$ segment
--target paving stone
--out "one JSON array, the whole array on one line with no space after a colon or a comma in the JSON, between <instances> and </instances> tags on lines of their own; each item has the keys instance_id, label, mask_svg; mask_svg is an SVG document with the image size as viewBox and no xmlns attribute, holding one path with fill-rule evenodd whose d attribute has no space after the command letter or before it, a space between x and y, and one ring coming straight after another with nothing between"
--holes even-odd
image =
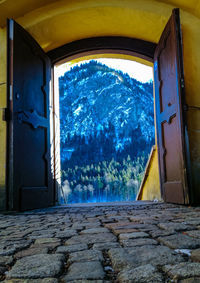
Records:
<instances>
[{"instance_id":1,"label":"paving stone","mask_svg":"<svg viewBox=\"0 0 200 283\"><path fill-rule=\"evenodd\" d=\"M170 230L172 231L163 230L159 229L154 229L154 230L147 232L154 238L155 238L163 236L168 236L174 234L174 231Z\"/></svg>"},{"instance_id":2,"label":"paving stone","mask_svg":"<svg viewBox=\"0 0 200 283\"><path fill-rule=\"evenodd\" d=\"M169 222L171 223L166 222L168 223L159 223L158 226L159 228L169 231L184 231L193 229L190 227L192 226L187 225L183 223L177 223Z\"/></svg>"},{"instance_id":3,"label":"paving stone","mask_svg":"<svg viewBox=\"0 0 200 283\"><path fill-rule=\"evenodd\" d=\"M197 278L192 277L194 278L190 278L184 279L179 281L179 283L199 283L200 281L200 277L195 277Z\"/></svg>"},{"instance_id":4,"label":"paving stone","mask_svg":"<svg viewBox=\"0 0 200 283\"><path fill-rule=\"evenodd\" d=\"M81 244L77 245L65 246L60 246L56 249L56 253L69 253L78 251L87 250L88 248L87 244Z\"/></svg>"},{"instance_id":5,"label":"paving stone","mask_svg":"<svg viewBox=\"0 0 200 283\"><path fill-rule=\"evenodd\" d=\"M102 280L73 280L71 281L71 280L67 282L74 283L110 283L110 281Z\"/></svg>"},{"instance_id":6,"label":"paving stone","mask_svg":"<svg viewBox=\"0 0 200 283\"><path fill-rule=\"evenodd\" d=\"M15 232L14 235L16 238L22 238L28 235L30 232L24 232L26 231L22 232Z\"/></svg>"},{"instance_id":7,"label":"paving stone","mask_svg":"<svg viewBox=\"0 0 200 283\"><path fill-rule=\"evenodd\" d=\"M69 268L67 275L62 278L64 279L62 279L64 283L68 283L70 280L85 279L91 279L89 280L98 279L103 279L105 275L103 268L100 262L98 261L94 261L90 262L85 262L73 263Z\"/></svg>"},{"instance_id":8,"label":"paving stone","mask_svg":"<svg viewBox=\"0 0 200 283\"><path fill-rule=\"evenodd\" d=\"M122 270L119 274L118 279L119 282L124 283L128 283L132 282L137 283L157 283L161 282L162 283L163 281L162 275L157 271L155 267L150 264L146 264L148 265L143 265L133 269L134 268L126 268Z\"/></svg>"},{"instance_id":9,"label":"paving stone","mask_svg":"<svg viewBox=\"0 0 200 283\"><path fill-rule=\"evenodd\" d=\"M2 275L6 272L7 268L3 266L0 266L0 275Z\"/></svg>"},{"instance_id":10,"label":"paving stone","mask_svg":"<svg viewBox=\"0 0 200 283\"><path fill-rule=\"evenodd\" d=\"M158 242L152 239L146 238L139 238L137 239L121 240L120 241L121 244L125 247L134 247L138 246L151 245L157 245L158 243Z\"/></svg>"},{"instance_id":11,"label":"paving stone","mask_svg":"<svg viewBox=\"0 0 200 283\"><path fill-rule=\"evenodd\" d=\"M9 242L4 242L2 245L0 242L0 256L8 255L12 255L13 254L17 251L21 249L29 247L29 246L31 243L31 241L26 241L16 242L18 241L13 242L7 241Z\"/></svg>"},{"instance_id":12,"label":"paving stone","mask_svg":"<svg viewBox=\"0 0 200 283\"><path fill-rule=\"evenodd\" d=\"M8 265L12 263L13 261L13 257L11 256L0 256L0 265Z\"/></svg>"},{"instance_id":13,"label":"paving stone","mask_svg":"<svg viewBox=\"0 0 200 283\"><path fill-rule=\"evenodd\" d=\"M90 244L105 242L109 242L116 241L116 237L111 233L101 233L97 234L91 234L75 236L71 238L65 242L65 245L70 245L83 243Z\"/></svg>"},{"instance_id":14,"label":"paving stone","mask_svg":"<svg viewBox=\"0 0 200 283\"><path fill-rule=\"evenodd\" d=\"M187 218L189 219L185 219L185 224L197 226L198 225L200 225L200 218L195 218L197 219L193 218Z\"/></svg>"},{"instance_id":15,"label":"paving stone","mask_svg":"<svg viewBox=\"0 0 200 283\"><path fill-rule=\"evenodd\" d=\"M54 276L58 274L61 271L64 259L64 256L60 254L39 254L37 255L29 256L19 259L8 273L6 278L42 278Z\"/></svg>"},{"instance_id":16,"label":"paving stone","mask_svg":"<svg viewBox=\"0 0 200 283\"><path fill-rule=\"evenodd\" d=\"M53 249L59 246L61 242L60 239L56 238L38 238L40 239L36 239L34 244L32 244L30 248L48 248Z\"/></svg>"},{"instance_id":17,"label":"paving stone","mask_svg":"<svg viewBox=\"0 0 200 283\"><path fill-rule=\"evenodd\" d=\"M69 256L68 262L70 263L74 262L91 261L103 261L103 257L101 252L97 250L87 250L83 251L80 251L71 253Z\"/></svg>"},{"instance_id":18,"label":"paving stone","mask_svg":"<svg viewBox=\"0 0 200 283\"><path fill-rule=\"evenodd\" d=\"M100 228L96 228L86 229L81 231L80 234L94 234L103 233L107 233L110 231L106 228L98 227Z\"/></svg>"},{"instance_id":19,"label":"paving stone","mask_svg":"<svg viewBox=\"0 0 200 283\"><path fill-rule=\"evenodd\" d=\"M65 238L69 238L73 236L77 235L77 231L75 230L66 230L64 231L59 231L55 233L55 237L59 238L63 238L61 239Z\"/></svg>"},{"instance_id":20,"label":"paving stone","mask_svg":"<svg viewBox=\"0 0 200 283\"><path fill-rule=\"evenodd\" d=\"M104 250L108 250L112 248L119 248L120 246L121 245L117 242L108 242L104 243L100 243L94 244L92 248L95 250L102 250L100 251Z\"/></svg>"},{"instance_id":21,"label":"paving stone","mask_svg":"<svg viewBox=\"0 0 200 283\"><path fill-rule=\"evenodd\" d=\"M152 220L154 220L153 217L140 214L142 215L138 216L130 216L129 218L131 222L138 223L142 224L143 223L146 221L149 221L149 223L152 223Z\"/></svg>"},{"instance_id":22,"label":"paving stone","mask_svg":"<svg viewBox=\"0 0 200 283\"><path fill-rule=\"evenodd\" d=\"M200 230L191 230L193 231L189 231L185 232L188 236L195 238L200 238Z\"/></svg>"},{"instance_id":23,"label":"paving stone","mask_svg":"<svg viewBox=\"0 0 200 283\"><path fill-rule=\"evenodd\" d=\"M47 254L49 249L47 248L28 248L30 249L23 250L16 253L14 257L18 259L26 256L29 256L37 254Z\"/></svg>"},{"instance_id":24,"label":"paving stone","mask_svg":"<svg viewBox=\"0 0 200 283\"><path fill-rule=\"evenodd\" d=\"M114 218L101 218L101 222L103 223L105 227L109 227L107 225L109 224L113 224L114 222Z\"/></svg>"},{"instance_id":25,"label":"paving stone","mask_svg":"<svg viewBox=\"0 0 200 283\"><path fill-rule=\"evenodd\" d=\"M173 249L195 249L199 247L200 247L200 239L198 239L192 238L187 235L181 233L177 233L179 234L176 234L164 237L159 237L158 240L159 241L165 245Z\"/></svg>"},{"instance_id":26,"label":"paving stone","mask_svg":"<svg viewBox=\"0 0 200 283\"><path fill-rule=\"evenodd\" d=\"M119 239L122 240L134 239L141 238L145 238L150 236L146 233L144 232L134 232L132 233L127 233L123 234L123 233L119 235Z\"/></svg>"},{"instance_id":27,"label":"paving stone","mask_svg":"<svg viewBox=\"0 0 200 283\"><path fill-rule=\"evenodd\" d=\"M77 223L74 223L71 228L75 229L80 230L84 229L85 226L81 224Z\"/></svg>"},{"instance_id":28,"label":"paving stone","mask_svg":"<svg viewBox=\"0 0 200 283\"><path fill-rule=\"evenodd\" d=\"M191 250L187 249L175 249L174 252L179 254L183 254L181 255L189 257L191 256Z\"/></svg>"},{"instance_id":29,"label":"paving stone","mask_svg":"<svg viewBox=\"0 0 200 283\"><path fill-rule=\"evenodd\" d=\"M167 265L163 267L163 271L167 273L173 280L182 279L190 277L193 277L200 276L200 263L196 263L184 262L185 263L181 263L173 265Z\"/></svg>"},{"instance_id":30,"label":"paving stone","mask_svg":"<svg viewBox=\"0 0 200 283\"><path fill-rule=\"evenodd\" d=\"M136 229L114 229L112 230L115 235L118 235L123 233L127 233L140 232Z\"/></svg>"},{"instance_id":31,"label":"paving stone","mask_svg":"<svg viewBox=\"0 0 200 283\"><path fill-rule=\"evenodd\" d=\"M139 231L148 232L148 231L156 229L156 226L151 224L141 224L129 222L131 223L125 227L128 228L133 228L138 230Z\"/></svg>"},{"instance_id":32,"label":"paving stone","mask_svg":"<svg viewBox=\"0 0 200 283\"><path fill-rule=\"evenodd\" d=\"M136 267L140 265L144 265L149 263L150 261L152 265L163 265L169 263L176 263L184 260L182 256L180 255L175 255L172 250L171 250L167 247L163 246L147 245L145 246L128 248L110 249L108 252L115 270L119 272L121 268L122 269L127 266Z\"/></svg>"},{"instance_id":33,"label":"paving stone","mask_svg":"<svg viewBox=\"0 0 200 283\"><path fill-rule=\"evenodd\" d=\"M2 283L58 283L58 280L56 278L52 278L38 279L24 279L20 278L22 279L11 279L3 281Z\"/></svg>"},{"instance_id":34,"label":"paving stone","mask_svg":"<svg viewBox=\"0 0 200 283\"><path fill-rule=\"evenodd\" d=\"M91 229L98 228L102 228L101 225L101 223L97 224L99 223L88 223L84 225L85 229Z\"/></svg>"},{"instance_id":35,"label":"paving stone","mask_svg":"<svg viewBox=\"0 0 200 283\"><path fill-rule=\"evenodd\" d=\"M38 233L39 234L34 235L36 234L32 235L32 234L28 236L28 238L34 240L34 239L38 239L46 237L49 238L53 238L55 233L46 233L42 234Z\"/></svg>"},{"instance_id":36,"label":"paving stone","mask_svg":"<svg viewBox=\"0 0 200 283\"><path fill-rule=\"evenodd\" d=\"M193 261L200 262L200 249L194 249L196 250L192 250L191 253L191 260Z\"/></svg>"},{"instance_id":37,"label":"paving stone","mask_svg":"<svg viewBox=\"0 0 200 283\"><path fill-rule=\"evenodd\" d=\"M41 239L37 239L35 242L35 245L39 244L38 245L42 244L51 243L56 243L61 241L57 238L39 238Z\"/></svg>"},{"instance_id":38,"label":"paving stone","mask_svg":"<svg viewBox=\"0 0 200 283\"><path fill-rule=\"evenodd\" d=\"M109 221L108 219L104 219L106 220L102 221L104 224L105 222L104 226L110 229L128 229L132 228L130 229L134 228L132 223L130 221L122 222L114 222L113 223L114 219L111 219L111 222L106 223L107 221Z\"/></svg>"}]
</instances>

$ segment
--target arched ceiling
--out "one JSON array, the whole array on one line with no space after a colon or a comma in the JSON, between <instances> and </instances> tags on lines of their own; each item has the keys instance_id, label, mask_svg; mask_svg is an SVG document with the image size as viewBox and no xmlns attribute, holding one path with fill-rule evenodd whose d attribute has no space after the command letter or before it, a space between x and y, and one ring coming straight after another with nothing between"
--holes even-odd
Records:
<instances>
[{"instance_id":1,"label":"arched ceiling","mask_svg":"<svg viewBox=\"0 0 200 283\"><path fill-rule=\"evenodd\" d=\"M50 4L56 2L60 2L62 1L52 0L19 0L15 1L11 0L0 0L0 25L1 27L5 25L7 17L8 18L13 18L15 19L20 17L32 11ZM200 17L200 1L198 0L189 0L191 1L185 0L155 0L155 2L168 4L174 6L174 7L178 7L198 17ZM83 2L85 1L71 0L66 0L65 2L69 3L70 2ZM123 1L121 1L122 3L122 7L123 5Z\"/></svg>"},{"instance_id":2,"label":"arched ceiling","mask_svg":"<svg viewBox=\"0 0 200 283\"><path fill-rule=\"evenodd\" d=\"M98 36L112 36L110 35L133 37L154 42L158 42L161 33L170 15L173 8L178 7L186 14L199 21L200 13L200 0L107 0L63 0L59 1L53 0L0 0L0 26L3 27L6 25L6 18L13 18L32 34L32 35L39 43L45 51L48 51L69 42L84 38Z\"/></svg>"}]
</instances>

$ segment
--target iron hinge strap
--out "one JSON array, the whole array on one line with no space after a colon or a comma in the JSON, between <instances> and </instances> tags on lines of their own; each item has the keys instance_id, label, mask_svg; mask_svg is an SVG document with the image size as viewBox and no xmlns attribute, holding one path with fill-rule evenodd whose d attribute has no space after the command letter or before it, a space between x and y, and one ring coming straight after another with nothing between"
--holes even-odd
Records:
<instances>
[{"instance_id":1,"label":"iron hinge strap","mask_svg":"<svg viewBox=\"0 0 200 283\"><path fill-rule=\"evenodd\" d=\"M198 106L193 106L185 104L186 105L183 105L184 112L185 111L191 110L195 110L199 111L200 109L200 107Z\"/></svg>"},{"instance_id":2,"label":"iron hinge strap","mask_svg":"<svg viewBox=\"0 0 200 283\"><path fill-rule=\"evenodd\" d=\"M11 111L7 108L3 108L2 111L3 109L2 114L2 120L5 121L9 121L11 117L10 112Z\"/></svg>"}]
</instances>

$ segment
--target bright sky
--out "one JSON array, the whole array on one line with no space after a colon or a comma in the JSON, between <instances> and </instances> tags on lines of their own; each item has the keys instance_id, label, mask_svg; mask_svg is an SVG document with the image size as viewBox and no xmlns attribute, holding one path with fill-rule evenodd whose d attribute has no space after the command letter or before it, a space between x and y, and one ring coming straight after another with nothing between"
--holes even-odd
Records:
<instances>
[{"instance_id":1,"label":"bright sky","mask_svg":"<svg viewBox=\"0 0 200 283\"><path fill-rule=\"evenodd\" d=\"M139 81L143 82L147 82L154 79L153 78L152 67L147 66L137 62L123 59L102 58L98 59L95 59L96 61L106 65L114 69L119 70L120 70L125 73L128 73L130 77L134 78ZM78 62L80 63L73 64L69 62L63 64L57 67L56 66L56 70L58 77L63 75L66 71L68 71L73 67L77 65L79 66L80 64L85 63L90 61L91 60L87 60L83 61Z\"/></svg>"}]
</instances>

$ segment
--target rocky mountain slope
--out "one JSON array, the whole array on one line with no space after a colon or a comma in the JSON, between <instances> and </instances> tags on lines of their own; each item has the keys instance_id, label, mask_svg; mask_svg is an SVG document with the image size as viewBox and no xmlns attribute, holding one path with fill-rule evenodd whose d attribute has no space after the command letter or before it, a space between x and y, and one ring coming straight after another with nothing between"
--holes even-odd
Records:
<instances>
[{"instance_id":1,"label":"rocky mountain slope","mask_svg":"<svg viewBox=\"0 0 200 283\"><path fill-rule=\"evenodd\" d=\"M148 83L142 83L131 78L128 75L110 68L95 61L91 61L80 66L75 67L70 71L65 73L59 80L60 94L60 118L61 140L64 144L68 134L72 135L78 135L88 137L89 135L103 131L112 124L115 130L116 136L115 144L117 149L123 148L127 142L133 142L130 138L132 130L139 131L144 141L151 142L154 138L154 124L153 101L153 87L152 82Z\"/></svg>"}]
</instances>

